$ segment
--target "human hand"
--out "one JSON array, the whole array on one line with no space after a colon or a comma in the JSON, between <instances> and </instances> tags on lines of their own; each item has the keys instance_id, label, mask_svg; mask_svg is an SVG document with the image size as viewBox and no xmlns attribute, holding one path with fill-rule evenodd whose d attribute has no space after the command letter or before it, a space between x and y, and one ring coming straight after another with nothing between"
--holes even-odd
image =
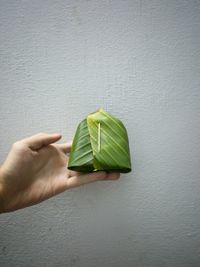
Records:
<instances>
[{"instance_id":1,"label":"human hand","mask_svg":"<svg viewBox=\"0 0 200 267\"><path fill-rule=\"evenodd\" d=\"M96 172L87 174L80 173L73 171L67 169L68 158L66 154L70 152L71 145L70 143L62 144L53 144L61 138L61 134L52 134L40 133L17 142L13 144L12 148L3 164L0 168L0 212L7 212L15 210L36 204L64 191L71 188L77 187L82 185L100 180L115 180L119 178L119 173Z\"/></svg>"}]
</instances>

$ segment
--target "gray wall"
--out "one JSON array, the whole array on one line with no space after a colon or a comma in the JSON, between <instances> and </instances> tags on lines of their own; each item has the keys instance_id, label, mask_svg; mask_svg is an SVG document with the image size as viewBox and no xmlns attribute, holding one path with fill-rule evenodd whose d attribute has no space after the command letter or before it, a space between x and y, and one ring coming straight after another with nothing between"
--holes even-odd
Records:
<instances>
[{"instance_id":1,"label":"gray wall","mask_svg":"<svg viewBox=\"0 0 200 267\"><path fill-rule=\"evenodd\" d=\"M121 118L128 128L134 172L122 176L118 182L100 182L66 192L37 206L0 216L0 266L27 267L61 266L90 267L155 267L159 266L180 267L200 267L200 142L199 138L200 130L199 121L200 111L200 1L169 0L167 1L149 0L133 1L85 1L54 1L0 0L0 7L0 93L0 160L3 161L12 143L17 140L41 131L63 133L63 141L71 139L79 122L89 113L101 107Z\"/></svg>"}]
</instances>

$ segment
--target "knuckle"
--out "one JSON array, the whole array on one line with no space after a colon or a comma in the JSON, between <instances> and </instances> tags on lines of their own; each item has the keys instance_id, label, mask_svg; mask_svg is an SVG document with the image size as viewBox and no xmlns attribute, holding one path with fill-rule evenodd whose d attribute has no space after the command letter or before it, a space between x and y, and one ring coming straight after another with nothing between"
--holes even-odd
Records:
<instances>
[{"instance_id":1,"label":"knuckle","mask_svg":"<svg viewBox=\"0 0 200 267\"><path fill-rule=\"evenodd\" d=\"M17 151L24 151L25 150L25 146L24 146L23 142L19 141L17 141L13 144L12 148Z\"/></svg>"},{"instance_id":2,"label":"knuckle","mask_svg":"<svg viewBox=\"0 0 200 267\"><path fill-rule=\"evenodd\" d=\"M15 141L17 142L13 143L12 147L15 149L17 149L21 147L21 145L20 141Z\"/></svg>"},{"instance_id":3,"label":"knuckle","mask_svg":"<svg viewBox=\"0 0 200 267\"><path fill-rule=\"evenodd\" d=\"M98 179L96 180L102 180L106 179L107 175L107 173L105 172L100 172L98 173L96 178Z\"/></svg>"}]
</instances>

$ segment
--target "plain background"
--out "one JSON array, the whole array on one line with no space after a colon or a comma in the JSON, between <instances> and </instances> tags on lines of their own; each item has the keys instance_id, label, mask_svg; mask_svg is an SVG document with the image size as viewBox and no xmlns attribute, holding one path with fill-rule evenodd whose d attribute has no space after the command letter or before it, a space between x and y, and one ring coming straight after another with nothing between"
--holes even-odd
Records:
<instances>
[{"instance_id":1,"label":"plain background","mask_svg":"<svg viewBox=\"0 0 200 267\"><path fill-rule=\"evenodd\" d=\"M0 0L0 7L0 137L0 159L2 163L14 141L39 132L62 132L63 142L72 139L78 123L89 113L101 107L122 119L128 130L133 167L133 172L127 175L122 175L118 182L100 182L66 192L37 206L0 216L0 267L8 267L52 267L114 267L200 267L200 90L200 1L171 0L95 1L57 1Z\"/></svg>"}]
</instances>

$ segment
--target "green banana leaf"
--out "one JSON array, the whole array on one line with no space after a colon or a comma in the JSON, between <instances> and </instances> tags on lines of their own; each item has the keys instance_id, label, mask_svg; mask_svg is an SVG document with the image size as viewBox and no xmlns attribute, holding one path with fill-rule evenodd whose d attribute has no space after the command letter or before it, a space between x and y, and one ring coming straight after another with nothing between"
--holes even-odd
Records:
<instances>
[{"instance_id":1,"label":"green banana leaf","mask_svg":"<svg viewBox=\"0 0 200 267\"><path fill-rule=\"evenodd\" d=\"M74 137L69 158L68 165L68 169L77 171L82 172L90 172L103 170L108 172L113 171L121 172L122 173L126 173L131 171L131 163L129 147L128 137L126 129L121 121L112 115L102 109L95 112L90 114L79 124Z\"/></svg>"}]
</instances>

